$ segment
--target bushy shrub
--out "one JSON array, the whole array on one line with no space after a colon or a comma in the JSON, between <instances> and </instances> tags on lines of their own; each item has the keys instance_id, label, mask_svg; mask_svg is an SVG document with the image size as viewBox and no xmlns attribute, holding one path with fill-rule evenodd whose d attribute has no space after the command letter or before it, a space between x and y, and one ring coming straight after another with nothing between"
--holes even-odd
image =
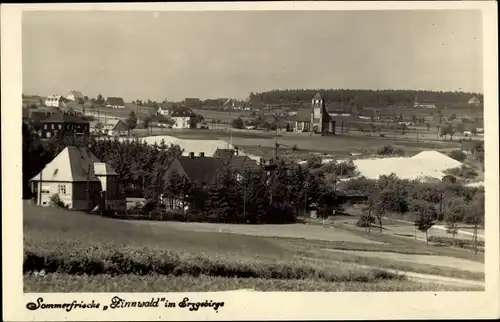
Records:
<instances>
[{"instance_id":1,"label":"bushy shrub","mask_svg":"<svg viewBox=\"0 0 500 322\"><path fill-rule=\"evenodd\" d=\"M450 157L460 162L463 162L466 158L467 156L463 151L459 150L453 150L455 151L451 151L449 155Z\"/></svg>"},{"instance_id":2,"label":"bushy shrub","mask_svg":"<svg viewBox=\"0 0 500 322\"><path fill-rule=\"evenodd\" d=\"M65 204L60 198L59 194L52 194L50 198L50 205L54 207L65 208L69 208L69 205Z\"/></svg>"},{"instance_id":3,"label":"bushy shrub","mask_svg":"<svg viewBox=\"0 0 500 322\"><path fill-rule=\"evenodd\" d=\"M332 161L322 165L321 170L326 173L333 174L337 176L347 177L351 177L355 176L358 172L356 167L352 160L350 160L346 162L340 162Z\"/></svg>"},{"instance_id":4,"label":"bushy shrub","mask_svg":"<svg viewBox=\"0 0 500 322\"><path fill-rule=\"evenodd\" d=\"M375 217L373 216L369 216L366 214L364 214L357 220L356 225L357 227L361 227L363 228L368 227L374 224L375 224Z\"/></svg>"},{"instance_id":5,"label":"bushy shrub","mask_svg":"<svg viewBox=\"0 0 500 322\"><path fill-rule=\"evenodd\" d=\"M458 167L447 170L447 173L454 176L466 179L472 179L477 177L478 173L473 169L465 165L460 166L462 167Z\"/></svg>"},{"instance_id":6,"label":"bushy shrub","mask_svg":"<svg viewBox=\"0 0 500 322\"><path fill-rule=\"evenodd\" d=\"M394 149L391 145L387 145L382 147L377 150L377 154L382 155L392 155L394 151Z\"/></svg>"},{"instance_id":7,"label":"bushy shrub","mask_svg":"<svg viewBox=\"0 0 500 322\"><path fill-rule=\"evenodd\" d=\"M23 272L27 274L44 270L47 273L61 273L73 275L96 275L100 274L119 275L127 274L144 275L155 274L179 276L183 275L198 276L202 275L216 277L239 278L288 279L312 279L333 282L346 282L350 281L367 282L389 279L404 279L404 276L378 270L370 270L346 274L337 272L329 269L311 265L274 262L268 263L256 260L236 261L224 257L214 258L203 256L186 255L168 251L153 250L146 248L142 249L124 248L118 246L74 245L63 244L54 251L49 253L42 251L29 249L24 252ZM76 253L71 251L76 246L83 250L87 250Z\"/></svg>"}]
</instances>

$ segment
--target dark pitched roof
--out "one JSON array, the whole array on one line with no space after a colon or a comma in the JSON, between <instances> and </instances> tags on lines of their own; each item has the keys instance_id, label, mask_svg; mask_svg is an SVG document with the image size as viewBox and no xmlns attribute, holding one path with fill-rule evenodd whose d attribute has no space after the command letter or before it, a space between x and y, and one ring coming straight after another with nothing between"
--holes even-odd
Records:
<instances>
[{"instance_id":1,"label":"dark pitched roof","mask_svg":"<svg viewBox=\"0 0 500 322\"><path fill-rule=\"evenodd\" d=\"M179 107L174 109L173 109L171 113L171 117L190 117L195 116L195 113L190 109L186 107Z\"/></svg>"},{"instance_id":2,"label":"dark pitched roof","mask_svg":"<svg viewBox=\"0 0 500 322\"><path fill-rule=\"evenodd\" d=\"M175 107L175 103L171 102L164 102L159 105L159 109L166 110L167 110L171 109Z\"/></svg>"},{"instance_id":3,"label":"dark pitched roof","mask_svg":"<svg viewBox=\"0 0 500 322\"><path fill-rule=\"evenodd\" d=\"M313 98L313 100L321 100L323 99L320 93L318 91Z\"/></svg>"},{"instance_id":4,"label":"dark pitched roof","mask_svg":"<svg viewBox=\"0 0 500 322\"><path fill-rule=\"evenodd\" d=\"M160 114L155 115L151 116L151 122L164 123L168 123L170 121L169 118L166 117ZM145 118L146 117L142 118L145 119Z\"/></svg>"},{"instance_id":5,"label":"dark pitched roof","mask_svg":"<svg viewBox=\"0 0 500 322\"><path fill-rule=\"evenodd\" d=\"M256 161L251 159L247 156L239 156L233 155L229 160L229 164L235 168L237 170L242 170L253 169L257 168L258 165Z\"/></svg>"},{"instance_id":6,"label":"dark pitched roof","mask_svg":"<svg viewBox=\"0 0 500 322\"><path fill-rule=\"evenodd\" d=\"M187 176L189 180L193 181L197 181L201 183L210 183L213 179L218 170L223 168L227 161L223 158L197 157L181 156L177 158L177 160L183 169Z\"/></svg>"},{"instance_id":7,"label":"dark pitched roof","mask_svg":"<svg viewBox=\"0 0 500 322\"><path fill-rule=\"evenodd\" d=\"M84 123L89 124L89 121L83 119L77 116L64 114L53 114L40 121L41 122L47 122L68 123Z\"/></svg>"},{"instance_id":8,"label":"dark pitched roof","mask_svg":"<svg viewBox=\"0 0 500 322\"><path fill-rule=\"evenodd\" d=\"M125 104L123 98L119 97L108 97L106 101L106 102L108 105L119 106L125 106Z\"/></svg>"},{"instance_id":9,"label":"dark pitched roof","mask_svg":"<svg viewBox=\"0 0 500 322\"><path fill-rule=\"evenodd\" d=\"M46 165L42 171L42 180L49 181L84 182L88 180L93 181L99 181L93 174L93 170L95 163L100 163L100 161L88 148L72 146L68 146L55 157L53 161ZM40 173L30 180L39 181L40 179Z\"/></svg>"},{"instance_id":10,"label":"dark pitched roof","mask_svg":"<svg viewBox=\"0 0 500 322\"><path fill-rule=\"evenodd\" d=\"M217 148L213 155L213 157L217 157L230 159L235 153L235 150L233 149L221 149Z\"/></svg>"}]
</instances>

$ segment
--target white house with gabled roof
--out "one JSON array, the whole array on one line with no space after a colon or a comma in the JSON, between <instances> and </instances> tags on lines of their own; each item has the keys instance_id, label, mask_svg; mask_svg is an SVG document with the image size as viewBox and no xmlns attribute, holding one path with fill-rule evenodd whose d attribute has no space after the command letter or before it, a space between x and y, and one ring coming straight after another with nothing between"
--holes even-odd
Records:
<instances>
[{"instance_id":1,"label":"white house with gabled roof","mask_svg":"<svg viewBox=\"0 0 500 322\"><path fill-rule=\"evenodd\" d=\"M81 210L88 210L96 207L109 209L120 210L126 208L126 201L124 195L120 193L117 173L109 164L101 162L88 148L84 147L68 146L62 151L35 176L30 180L35 199L37 205L42 206L50 206L52 196L57 194L62 202L70 209Z\"/></svg>"}]
</instances>

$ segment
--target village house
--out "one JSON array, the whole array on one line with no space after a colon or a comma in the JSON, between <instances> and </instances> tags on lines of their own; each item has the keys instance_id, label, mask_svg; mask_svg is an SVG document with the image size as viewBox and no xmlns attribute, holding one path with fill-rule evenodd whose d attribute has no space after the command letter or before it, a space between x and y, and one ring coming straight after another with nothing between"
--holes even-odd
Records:
<instances>
[{"instance_id":1,"label":"village house","mask_svg":"<svg viewBox=\"0 0 500 322\"><path fill-rule=\"evenodd\" d=\"M84 96L81 92L77 91L70 91L66 98L68 101L72 101L77 102L83 104L84 102Z\"/></svg>"},{"instance_id":2,"label":"village house","mask_svg":"<svg viewBox=\"0 0 500 322\"><path fill-rule=\"evenodd\" d=\"M45 106L54 107L61 107L65 106L65 98L60 95L53 95L49 96L45 99L44 104Z\"/></svg>"},{"instance_id":3,"label":"village house","mask_svg":"<svg viewBox=\"0 0 500 322\"><path fill-rule=\"evenodd\" d=\"M196 114L190 109L186 107L180 107L173 109L170 115L171 118L173 123L172 128L177 129L181 129L196 128L197 124L196 123Z\"/></svg>"},{"instance_id":4,"label":"village house","mask_svg":"<svg viewBox=\"0 0 500 322\"><path fill-rule=\"evenodd\" d=\"M165 102L161 104L160 105L157 110L157 114L159 114L165 116L169 116L174 108L175 108L175 104L171 102Z\"/></svg>"},{"instance_id":5,"label":"village house","mask_svg":"<svg viewBox=\"0 0 500 322\"><path fill-rule=\"evenodd\" d=\"M229 162L229 163L236 171L241 172L247 170L256 169L257 165L257 162L247 156L239 154L239 150L236 146L234 149L221 149L217 148L213 155L214 158L219 158L224 159Z\"/></svg>"},{"instance_id":6,"label":"village house","mask_svg":"<svg viewBox=\"0 0 500 322\"><path fill-rule=\"evenodd\" d=\"M23 94L22 103L22 107L25 108L35 108L39 107L43 105L45 99L39 96L24 96Z\"/></svg>"},{"instance_id":7,"label":"village house","mask_svg":"<svg viewBox=\"0 0 500 322\"><path fill-rule=\"evenodd\" d=\"M111 120L106 119L104 123L98 121L94 121L90 123L90 132L97 134L100 134L108 136L123 136L127 135L128 131L128 126L123 120L119 119L109 119Z\"/></svg>"},{"instance_id":8,"label":"village house","mask_svg":"<svg viewBox=\"0 0 500 322\"><path fill-rule=\"evenodd\" d=\"M151 116L149 123L149 126L152 127L170 127L173 122L173 120L161 114L159 114Z\"/></svg>"},{"instance_id":9,"label":"village house","mask_svg":"<svg viewBox=\"0 0 500 322\"><path fill-rule=\"evenodd\" d=\"M432 109L437 108L436 104L428 101L420 100L419 101L417 97L415 97L413 105L414 108L430 108Z\"/></svg>"},{"instance_id":10,"label":"village house","mask_svg":"<svg viewBox=\"0 0 500 322\"><path fill-rule=\"evenodd\" d=\"M42 138L50 139L56 137L62 137L68 135L77 135L88 136L90 131L90 122L83 119L77 116L73 115L64 114L60 113L61 114L52 114L40 120L35 124L38 131L38 135Z\"/></svg>"},{"instance_id":11,"label":"village house","mask_svg":"<svg viewBox=\"0 0 500 322\"><path fill-rule=\"evenodd\" d=\"M105 103L106 108L107 107L114 108L125 108L125 104L123 98L119 97L108 97Z\"/></svg>"},{"instance_id":12,"label":"village house","mask_svg":"<svg viewBox=\"0 0 500 322\"><path fill-rule=\"evenodd\" d=\"M331 108L333 109L328 109L328 112L330 116L346 117L350 117L352 114L351 110L346 108Z\"/></svg>"},{"instance_id":13,"label":"village house","mask_svg":"<svg viewBox=\"0 0 500 322\"><path fill-rule=\"evenodd\" d=\"M325 106L325 102L319 92L312 98L311 108L300 108L297 112L295 120L295 131L300 132L308 132L321 133L322 135L329 134L335 134L335 121L328 113Z\"/></svg>"},{"instance_id":14,"label":"village house","mask_svg":"<svg viewBox=\"0 0 500 322\"><path fill-rule=\"evenodd\" d=\"M241 179L241 172L248 170L255 169L259 166L255 161L246 156L237 155L236 150L222 149L217 149L212 157L205 156L201 151L197 157L194 152L190 152L188 156L179 156L172 162L164 176L165 181L168 182L175 173L184 179L205 186L210 184L215 180L216 174L227 166L231 166L236 172L237 179ZM163 201L169 209L179 207L179 203L175 200L163 198Z\"/></svg>"},{"instance_id":15,"label":"village house","mask_svg":"<svg viewBox=\"0 0 500 322\"><path fill-rule=\"evenodd\" d=\"M60 200L70 209L81 210L90 210L97 207L100 209L121 210L125 209L126 205L125 197L119 190L119 185L118 176L114 169L108 164L100 161L88 148L84 147L68 146L61 152L35 176L30 181L35 203L40 206L50 206L52 197L57 194Z\"/></svg>"},{"instance_id":16,"label":"village house","mask_svg":"<svg viewBox=\"0 0 500 322\"><path fill-rule=\"evenodd\" d=\"M475 96L471 98L468 102L469 105L479 106L481 103L479 99Z\"/></svg>"},{"instance_id":17,"label":"village house","mask_svg":"<svg viewBox=\"0 0 500 322\"><path fill-rule=\"evenodd\" d=\"M62 114L62 111L60 109L52 107L42 107L40 108L33 109L29 108L23 108L22 111L22 118L24 122L32 123L34 125L39 125L39 122L44 119L53 114Z\"/></svg>"}]
</instances>

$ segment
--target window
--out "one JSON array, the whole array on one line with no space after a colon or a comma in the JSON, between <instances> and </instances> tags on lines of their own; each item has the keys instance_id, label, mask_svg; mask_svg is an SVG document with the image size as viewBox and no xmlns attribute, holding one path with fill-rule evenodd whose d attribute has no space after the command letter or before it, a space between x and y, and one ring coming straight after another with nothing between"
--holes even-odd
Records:
<instances>
[{"instance_id":1,"label":"window","mask_svg":"<svg viewBox=\"0 0 500 322\"><path fill-rule=\"evenodd\" d=\"M47 128L47 124L45 124L44 127L45 131Z\"/></svg>"},{"instance_id":2,"label":"window","mask_svg":"<svg viewBox=\"0 0 500 322\"><path fill-rule=\"evenodd\" d=\"M58 185L58 193L61 194L65 195L66 193L66 185Z\"/></svg>"},{"instance_id":3,"label":"window","mask_svg":"<svg viewBox=\"0 0 500 322\"><path fill-rule=\"evenodd\" d=\"M60 130L62 128L61 124L59 124L58 127Z\"/></svg>"}]
</instances>

